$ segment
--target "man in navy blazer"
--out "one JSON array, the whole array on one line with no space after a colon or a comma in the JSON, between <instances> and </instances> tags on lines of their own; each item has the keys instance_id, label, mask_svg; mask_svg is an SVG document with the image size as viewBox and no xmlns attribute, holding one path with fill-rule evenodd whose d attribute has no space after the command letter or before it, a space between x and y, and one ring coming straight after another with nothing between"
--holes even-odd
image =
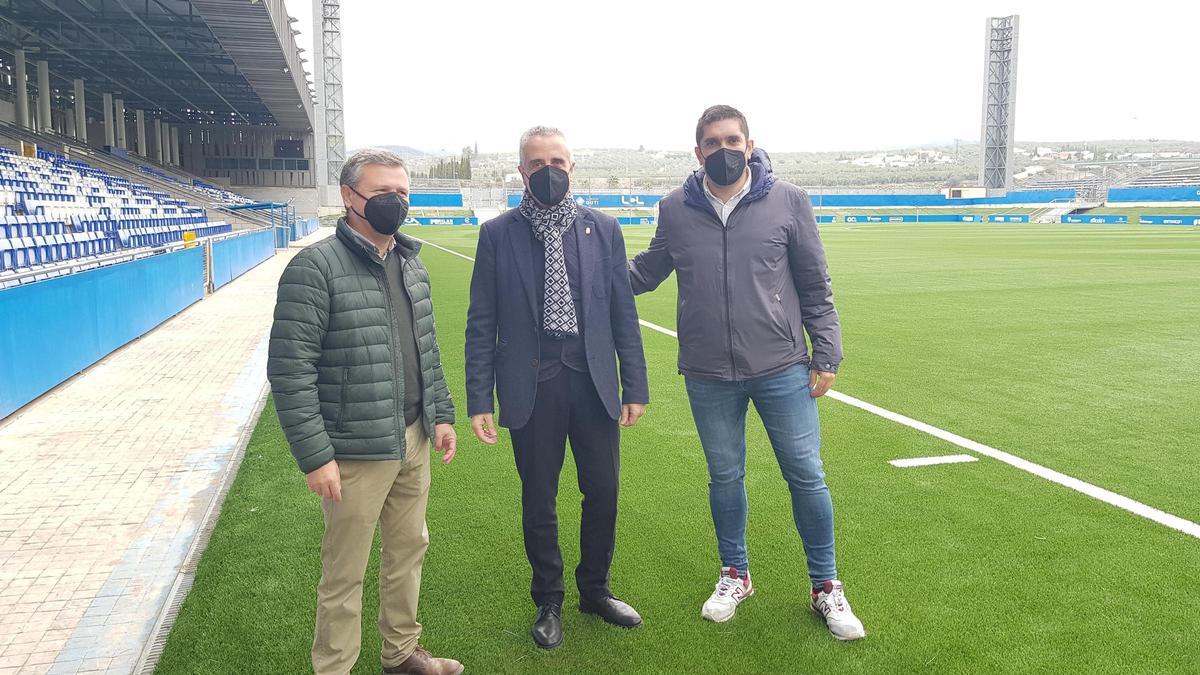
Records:
<instances>
[{"instance_id":1,"label":"man in navy blazer","mask_svg":"<svg viewBox=\"0 0 1200 675\"><path fill-rule=\"evenodd\" d=\"M562 641L563 563L558 545L556 503L558 482L569 438L583 498L580 533L581 559L576 571L581 610L625 628L642 624L637 611L611 594L609 574L615 542L619 463L619 425L630 427L643 415L649 399L645 362L621 229L613 217L576 204L569 190L574 164L564 136L558 129L535 126L521 137L519 167L526 188L521 205L483 224L479 236L466 333L467 400L473 431L482 443L497 443L493 390L500 401L499 425L510 429L517 469L522 483L523 534L532 573L531 595L538 609L531 633L537 646L554 649Z\"/></svg>"}]
</instances>

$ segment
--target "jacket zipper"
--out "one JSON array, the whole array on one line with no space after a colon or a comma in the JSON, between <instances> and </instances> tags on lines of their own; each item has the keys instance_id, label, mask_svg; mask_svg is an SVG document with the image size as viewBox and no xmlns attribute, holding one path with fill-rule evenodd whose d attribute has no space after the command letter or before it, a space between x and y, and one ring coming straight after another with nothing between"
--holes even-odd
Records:
<instances>
[{"instance_id":1,"label":"jacket zipper","mask_svg":"<svg viewBox=\"0 0 1200 675\"><path fill-rule=\"evenodd\" d=\"M731 378L736 380L736 366L733 342L732 317L731 311L729 287L728 252L728 228L727 223L721 223L723 236L723 274L724 290L729 353L731 368Z\"/></svg>"},{"instance_id":2,"label":"jacket zipper","mask_svg":"<svg viewBox=\"0 0 1200 675\"><path fill-rule=\"evenodd\" d=\"M725 303L728 345L731 369L731 378L736 379L736 365L733 341L732 318L729 288L728 250L728 222L745 204L745 196L735 207L724 223L705 197L705 202L718 225L722 228L723 246L723 286Z\"/></svg>"},{"instance_id":3,"label":"jacket zipper","mask_svg":"<svg viewBox=\"0 0 1200 675\"><path fill-rule=\"evenodd\" d=\"M745 203L745 196L730 213L727 219L723 223L717 215L718 223L722 226L723 240L723 259L724 267L723 272L725 303L729 350L731 369L731 377L736 380L736 365L733 336L731 300L729 291L728 244L728 238L729 224L733 217L742 207Z\"/></svg>"},{"instance_id":4,"label":"jacket zipper","mask_svg":"<svg viewBox=\"0 0 1200 675\"><path fill-rule=\"evenodd\" d=\"M383 277L376 277L380 282L385 294L389 324L390 344L392 356L392 375L394 423L396 427L398 444L401 449L401 460L405 460L407 456L407 449L405 445L405 438L406 428L401 419L400 410L403 406L403 396L397 397L402 385L396 366L396 361L399 355L395 352L400 348L396 342L398 338L398 332L396 326L391 293L386 271L379 264L379 272ZM402 262L400 273L400 283L404 284L404 265ZM389 255L400 255L394 249Z\"/></svg>"},{"instance_id":5,"label":"jacket zipper","mask_svg":"<svg viewBox=\"0 0 1200 675\"><path fill-rule=\"evenodd\" d=\"M338 414L335 425L335 429L339 432L344 432L344 418L347 405L348 388L350 371L350 366L343 366L341 389L341 396L339 402L339 407Z\"/></svg>"}]
</instances>

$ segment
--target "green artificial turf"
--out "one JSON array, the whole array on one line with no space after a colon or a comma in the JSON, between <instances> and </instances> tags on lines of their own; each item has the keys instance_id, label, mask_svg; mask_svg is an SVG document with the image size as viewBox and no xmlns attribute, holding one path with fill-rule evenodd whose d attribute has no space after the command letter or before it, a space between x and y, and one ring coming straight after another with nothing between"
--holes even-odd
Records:
<instances>
[{"instance_id":1,"label":"green artificial turf","mask_svg":"<svg viewBox=\"0 0 1200 675\"><path fill-rule=\"evenodd\" d=\"M964 452L944 441L826 398L821 403L825 465L835 504L840 575L869 636L859 643L836 643L806 606L806 574L784 484L760 423L750 415L747 478L751 507L749 538L756 593L728 624L708 624L698 615L718 572L704 465L669 337L646 329L644 336L653 400L645 419L623 435L621 509L612 588L644 613L645 627L620 631L566 607L564 647L540 652L530 642L529 571L521 545L518 482L506 433L494 448L476 443L461 418L459 459L434 469L421 613L427 648L463 660L474 673L792 673L1195 672L1200 662L1200 541L994 460L910 469L894 469L887 460ZM1197 401L1200 362L1200 233L1180 228L952 224L852 225L823 225L847 354L837 389L1193 520L1200 520ZM319 507L290 458L272 406L262 416L160 664L160 673L300 673L308 669L321 529ZM471 263L426 246L447 377L460 407L463 403L462 346ZM568 453L560 494L560 534L568 571L578 559L579 498ZM378 673L376 559L372 560L365 589L362 656L355 673ZM642 319L674 327L674 278L638 302ZM414 228L412 234L472 256L477 228ZM645 247L653 228L625 228L629 251Z\"/></svg>"}]
</instances>

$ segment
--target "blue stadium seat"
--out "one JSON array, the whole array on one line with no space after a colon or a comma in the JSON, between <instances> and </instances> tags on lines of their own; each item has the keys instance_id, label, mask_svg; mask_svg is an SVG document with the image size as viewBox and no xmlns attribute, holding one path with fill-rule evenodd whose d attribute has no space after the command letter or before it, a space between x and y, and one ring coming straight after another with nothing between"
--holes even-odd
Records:
<instances>
[{"instance_id":1,"label":"blue stadium seat","mask_svg":"<svg viewBox=\"0 0 1200 675\"><path fill-rule=\"evenodd\" d=\"M0 238L0 272L13 269L17 266L16 263L15 241L4 238Z\"/></svg>"},{"instance_id":2,"label":"blue stadium seat","mask_svg":"<svg viewBox=\"0 0 1200 675\"><path fill-rule=\"evenodd\" d=\"M128 247L160 246L181 241L187 231L199 238L230 232L233 228L225 222L209 223L203 209L158 190L39 148L36 159L22 156L0 147L0 259L0 270L7 271L109 253ZM180 184L180 189L198 194L206 201L246 204L249 200L202 181L182 181L163 173L160 178Z\"/></svg>"}]
</instances>

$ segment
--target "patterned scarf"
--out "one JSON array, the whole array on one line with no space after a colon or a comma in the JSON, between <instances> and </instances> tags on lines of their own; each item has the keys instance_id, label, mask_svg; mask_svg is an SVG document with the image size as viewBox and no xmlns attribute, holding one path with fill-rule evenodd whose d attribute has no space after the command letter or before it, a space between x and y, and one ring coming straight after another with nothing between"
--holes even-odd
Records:
<instances>
[{"instance_id":1,"label":"patterned scarf","mask_svg":"<svg viewBox=\"0 0 1200 675\"><path fill-rule=\"evenodd\" d=\"M577 205L569 192L559 204L548 208L542 207L526 192L519 206L519 211L531 224L534 237L543 243L545 254L543 329L548 336L558 339L579 334L578 324L567 275L563 242L563 235L576 219Z\"/></svg>"}]
</instances>

